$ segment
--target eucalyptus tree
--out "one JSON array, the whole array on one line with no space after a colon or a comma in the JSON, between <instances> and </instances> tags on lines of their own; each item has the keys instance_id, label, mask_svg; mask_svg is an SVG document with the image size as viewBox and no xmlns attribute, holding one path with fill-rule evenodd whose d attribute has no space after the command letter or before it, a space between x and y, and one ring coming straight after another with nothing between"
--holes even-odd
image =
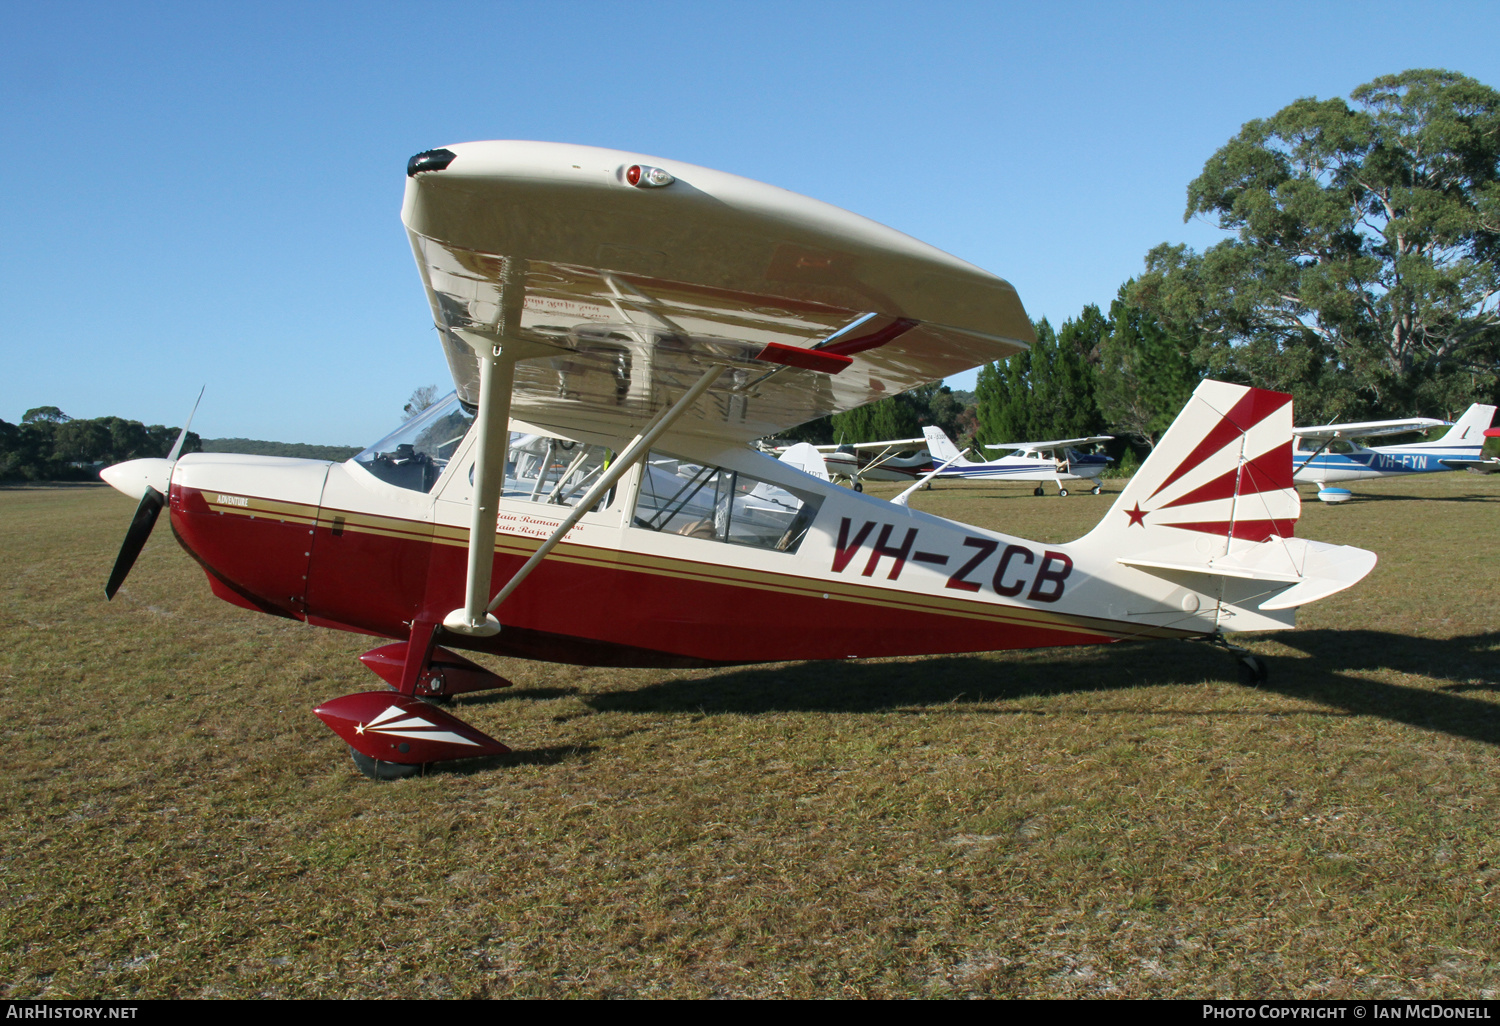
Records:
<instances>
[{"instance_id":1,"label":"eucalyptus tree","mask_svg":"<svg viewBox=\"0 0 1500 1026\"><path fill-rule=\"evenodd\" d=\"M1156 312L1176 335L1196 340L1199 360L1213 374L1293 392L1301 419L1455 411L1475 399L1495 396L1500 377L1500 93L1472 79L1450 71L1411 70L1360 85L1346 100L1299 99L1268 119L1251 121L1211 158L1189 188L1185 219L1202 214L1236 235L1198 254L1182 246L1159 246L1148 255L1146 272L1131 291L1132 300Z\"/></svg>"}]
</instances>

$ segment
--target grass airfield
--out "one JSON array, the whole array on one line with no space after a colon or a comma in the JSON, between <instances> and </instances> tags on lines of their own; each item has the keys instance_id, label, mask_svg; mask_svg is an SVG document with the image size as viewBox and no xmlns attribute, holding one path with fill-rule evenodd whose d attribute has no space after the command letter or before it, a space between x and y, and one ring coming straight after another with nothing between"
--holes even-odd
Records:
<instances>
[{"instance_id":1,"label":"grass airfield","mask_svg":"<svg viewBox=\"0 0 1500 1026\"><path fill-rule=\"evenodd\" d=\"M355 657L378 642L245 612L212 598L200 571L161 524L113 604L101 592L134 504L107 488L0 489L0 991L8 998L669 996L673 997L1500 997L1500 478L1455 473L1358 485L1354 502L1325 508L1305 489L1300 536L1373 548L1382 560L1365 582L1302 611L1297 631L1238 637L1271 665L1266 687L1246 689L1226 652L1186 642L705 670L593 670L481 657L517 687L459 700L458 715L514 748L514 754L383 785L366 780L310 709L323 700L380 685ZM1119 481L1103 495L1035 498L1021 485L945 484L912 500L921 509L1045 542L1075 538L1105 514Z\"/></svg>"}]
</instances>

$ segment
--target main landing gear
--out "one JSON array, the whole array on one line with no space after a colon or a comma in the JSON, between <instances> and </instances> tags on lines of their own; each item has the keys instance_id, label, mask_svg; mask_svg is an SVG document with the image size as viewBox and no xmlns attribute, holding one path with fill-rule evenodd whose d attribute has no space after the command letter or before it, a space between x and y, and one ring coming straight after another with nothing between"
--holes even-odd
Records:
<instances>
[{"instance_id":1,"label":"main landing gear","mask_svg":"<svg viewBox=\"0 0 1500 1026\"><path fill-rule=\"evenodd\" d=\"M387 645L364 654L360 659L394 689L352 694L327 702L314 712L349 745L354 764L366 777L378 780L400 779L421 773L428 763L509 753L509 748L433 704L463 693L511 686L511 682L450 651L434 645L441 628L421 623L413 625L410 640Z\"/></svg>"}]
</instances>

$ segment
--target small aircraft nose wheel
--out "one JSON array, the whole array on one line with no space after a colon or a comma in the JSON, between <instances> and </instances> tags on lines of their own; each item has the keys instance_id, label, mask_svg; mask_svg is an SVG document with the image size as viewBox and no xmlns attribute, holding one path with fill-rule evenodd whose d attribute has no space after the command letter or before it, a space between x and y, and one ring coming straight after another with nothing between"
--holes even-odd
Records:
<instances>
[{"instance_id":1,"label":"small aircraft nose wheel","mask_svg":"<svg viewBox=\"0 0 1500 1026\"><path fill-rule=\"evenodd\" d=\"M353 761L362 774L371 779L384 781L408 778L420 774L424 767L420 765L392 763L378 760L359 752L351 746L350 750Z\"/></svg>"},{"instance_id":2,"label":"small aircraft nose wheel","mask_svg":"<svg viewBox=\"0 0 1500 1026\"><path fill-rule=\"evenodd\" d=\"M1237 659L1242 685L1249 687L1259 687L1266 682L1268 675L1268 669L1264 660L1254 654L1244 654Z\"/></svg>"},{"instance_id":3,"label":"small aircraft nose wheel","mask_svg":"<svg viewBox=\"0 0 1500 1026\"><path fill-rule=\"evenodd\" d=\"M1044 489L1039 485L1035 487L1033 494L1035 496L1040 497L1044 495Z\"/></svg>"},{"instance_id":4,"label":"small aircraft nose wheel","mask_svg":"<svg viewBox=\"0 0 1500 1026\"><path fill-rule=\"evenodd\" d=\"M863 486L861 482L855 482L853 487L856 492L862 493L863 489Z\"/></svg>"},{"instance_id":5,"label":"small aircraft nose wheel","mask_svg":"<svg viewBox=\"0 0 1500 1026\"><path fill-rule=\"evenodd\" d=\"M1069 492L1066 488L1059 488L1059 496L1064 497L1068 496Z\"/></svg>"},{"instance_id":6,"label":"small aircraft nose wheel","mask_svg":"<svg viewBox=\"0 0 1500 1026\"><path fill-rule=\"evenodd\" d=\"M1102 484L1097 484L1093 486L1091 494L1096 495L1101 494L1102 490Z\"/></svg>"}]
</instances>

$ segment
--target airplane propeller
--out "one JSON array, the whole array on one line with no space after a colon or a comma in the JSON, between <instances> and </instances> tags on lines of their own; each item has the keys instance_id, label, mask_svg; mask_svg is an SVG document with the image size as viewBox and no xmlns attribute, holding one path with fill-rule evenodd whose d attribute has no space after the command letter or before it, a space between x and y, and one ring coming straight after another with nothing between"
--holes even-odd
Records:
<instances>
[{"instance_id":1,"label":"airplane propeller","mask_svg":"<svg viewBox=\"0 0 1500 1026\"><path fill-rule=\"evenodd\" d=\"M104 469L100 475L107 483L126 494L139 495L140 500L106 585L105 595L110 601L123 583L149 537L161 510L166 504L172 471L183 447L190 425L206 386L204 386L166 459L141 459L128 461Z\"/></svg>"}]
</instances>

